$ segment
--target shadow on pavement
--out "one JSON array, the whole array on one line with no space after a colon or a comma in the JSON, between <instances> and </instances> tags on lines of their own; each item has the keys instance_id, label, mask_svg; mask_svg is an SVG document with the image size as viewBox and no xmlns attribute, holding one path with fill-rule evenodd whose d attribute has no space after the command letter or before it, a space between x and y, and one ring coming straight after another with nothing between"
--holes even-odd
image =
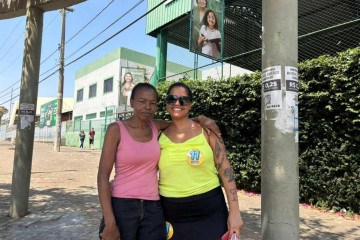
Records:
<instances>
[{"instance_id":1,"label":"shadow on pavement","mask_svg":"<svg viewBox=\"0 0 360 240\"><path fill-rule=\"evenodd\" d=\"M97 190L91 187L83 187L83 189L74 191L68 189L58 188L54 188L43 190L30 189L29 214L22 218L18 219L13 219L8 216L10 205L11 184L0 184L0 239L75 239L97 239L98 230L98 226L101 216L101 211L97 195Z\"/></svg>"}]
</instances>

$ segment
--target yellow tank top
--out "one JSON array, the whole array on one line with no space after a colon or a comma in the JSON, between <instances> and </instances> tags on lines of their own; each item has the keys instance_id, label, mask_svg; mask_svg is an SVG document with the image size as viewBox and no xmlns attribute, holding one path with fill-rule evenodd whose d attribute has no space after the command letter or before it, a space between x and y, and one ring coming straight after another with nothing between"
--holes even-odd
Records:
<instances>
[{"instance_id":1,"label":"yellow tank top","mask_svg":"<svg viewBox=\"0 0 360 240\"><path fill-rule=\"evenodd\" d=\"M159 163L159 190L161 196L168 197L186 197L204 193L209 191L219 186L220 185L215 166L213 152L207 140L202 131L202 133L182 143L173 143L165 134L161 134L159 141L161 152Z\"/></svg>"}]
</instances>

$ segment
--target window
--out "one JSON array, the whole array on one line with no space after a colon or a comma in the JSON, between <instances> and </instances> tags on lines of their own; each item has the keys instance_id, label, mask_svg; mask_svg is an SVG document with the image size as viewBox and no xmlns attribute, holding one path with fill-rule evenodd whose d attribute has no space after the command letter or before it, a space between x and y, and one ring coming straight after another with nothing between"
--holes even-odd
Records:
<instances>
[{"instance_id":1,"label":"window","mask_svg":"<svg viewBox=\"0 0 360 240\"><path fill-rule=\"evenodd\" d=\"M107 116L112 116L113 114L113 110L108 110L107 112ZM105 111L101 111L100 113L100 117L105 117Z\"/></svg>"},{"instance_id":2,"label":"window","mask_svg":"<svg viewBox=\"0 0 360 240\"><path fill-rule=\"evenodd\" d=\"M74 117L74 121L82 121L83 120L83 116L81 115L82 116L78 116Z\"/></svg>"},{"instance_id":3,"label":"window","mask_svg":"<svg viewBox=\"0 0 360 240\"><path fill-rule=\"evenodd\" d=\"M92 113L90 114L86 114L86 120L92 119L96 118L96 113Z\"/></svg>"},{"instance_id":4,"label":"window","mask_svg":"<svg viewBox=\"0 0 360 240\"><path fill-rule=\"evenodd\" d=\"M77 96L76 101L78 102L83 101L83 94L84 90L82 89L81 89L77 91Z\"/></svg>"},{"instance_id":5,"label":"window","mask_svg":"<svg viewBox=\"0 0 360 240\"><path fill-rule=\"evenodd\" d=\"M113 91L113 78L108 78L110 79L106 79L104 82L104 93L111 92Z\"/></svg>"},{"instance_id":6,"label":"window","mask_svg":"<svg viewBox=\"0 0 360 240\"><path fill-rule=\"evenodd\" d=\"M96 97L97 85L98 84L94 84L90 86L89 89L89 98Z\"/></svg>"}]
</instances>

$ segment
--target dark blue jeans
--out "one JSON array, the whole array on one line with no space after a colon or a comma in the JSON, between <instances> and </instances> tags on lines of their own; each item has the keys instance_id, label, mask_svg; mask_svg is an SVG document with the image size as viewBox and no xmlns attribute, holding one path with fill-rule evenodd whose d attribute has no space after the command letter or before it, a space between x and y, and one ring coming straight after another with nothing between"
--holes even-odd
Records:
<instances>
[{"instance_id":1,"label":"dark blue jeans","mask_svg":"<svg viewBox=\"0 0 360 240\"><path fill-rule=\"evenodd\" d=\"M121 240L166 240L166 229L165 220L160 200L156 201L133 199L118 198L112 197L112 205L115 218L117 225L119 229ZM99 233L101 233L105 227L103 218L100 225Z\"/></svg>"}]
</instances>

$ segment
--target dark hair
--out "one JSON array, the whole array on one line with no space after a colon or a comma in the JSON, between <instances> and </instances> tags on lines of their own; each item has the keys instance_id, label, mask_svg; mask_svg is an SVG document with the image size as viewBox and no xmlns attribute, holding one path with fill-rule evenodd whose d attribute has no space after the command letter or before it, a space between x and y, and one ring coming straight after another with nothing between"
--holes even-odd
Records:
<instances>
[{"instance_id":1,"label":"dark hair","mask_svg":"<svg viewBox=\"0 0 360 240\"><path fill-rule=\"evenodd\" d=\"M152 85L148 83L138 83L138 85L137 83L133 89L132 88L132 92L130 98L132 100L133 100L137 92L142 89L145 89L154 91L155 95L156 95L156 99L158 99L158 94L156 88Z\"/></svg>"},{"instance_id":2,"label":"dark hair","mask_svg":"<svg viewBox=\"0 0 360 240\"><path fill-rule=\"evenodd\" d=\"M193 96L193 94L189 86L182 82L176 82L172 84L171 84L169 88L168 87L167 95L169 95L172 89L178 87L183 87L186 91L191 102L192 102Z\"/></svg>"},{"instance_id":3,"label":"dark hair","mask_svg":"<svg viewBox=\"0 0 360 240\"><path fill-rule=\"evenodd\" d=\"M123 77L123 81L122 85L124 85L126 82L125 77L128 73L130 75L132 79L131 82L133 82L133 74L132 76L131 72L126 72Z\"/></svg>"},{"instance_id":4,"label":"dark hair","mask_svg":"<svg viewBox=\"0 0 360 240\"><path fill-rule=\"evenodd\" d=\"M214 11L210 9L208 9L205 13L202 20L202 24L207 26L208 27L209 25L207 19L207 18L209 14L209 13L213 13L213 14L215 18L215 23L214 28L217 29L218 29L218 22L217 17Z\"/></svg>"}]
</instances>

